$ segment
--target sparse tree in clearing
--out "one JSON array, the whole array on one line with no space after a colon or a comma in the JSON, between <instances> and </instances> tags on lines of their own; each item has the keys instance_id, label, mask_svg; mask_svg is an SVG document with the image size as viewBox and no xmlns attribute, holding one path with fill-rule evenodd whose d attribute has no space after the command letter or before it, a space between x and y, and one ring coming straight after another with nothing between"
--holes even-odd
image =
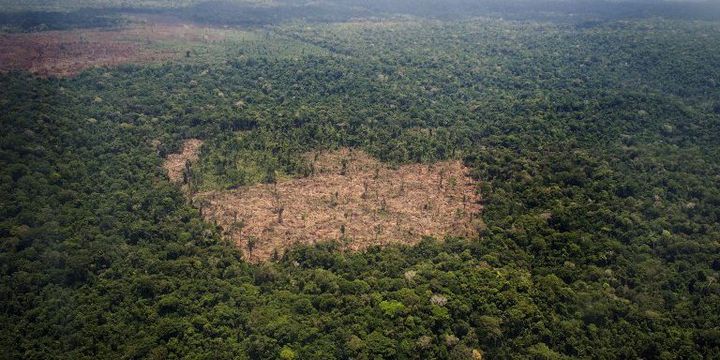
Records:
<instances>
[{"instance_id":1,"label":"sparse tree in clearing","mask_svg":"<svg viewBox=\"0 0 720 360\"><path fill-rule=\"evenodd\" d=\"M443 167L441 167L438 177L438 190L442 190L443 186L444 178L446 174L446 169Z\"/></svg>"},{"instance_id":2,"label":"sparse tree in clearing","mask_svg":"<svg viewBox=\"0 0 720 360\"><path fill-rule=\"evenodd\" d=\"M198 208L200 216L203 217L205 212L206 207L210 204L209 203L208 199L204 198L200 198L202 199L197 200L195 204L196 207Z\"/></svg>"},{"instance_id":3,"label":"sparse tree in clearing","mask_svg":"<svg viewBox=\"0 0 720 360\"><path fill-rule=\"evenodd\" d=\"M257 238L253 237L255 236L250 236L247 241L247 248L250 255L251 255L257 244Z\"/></svg>"},{"instance_id":4,"label":"sparse tree in clearing","mask_svg":"<svg viewBox=\"0 0 720 360\"><path fill-rule=\"evenodd\" d=\"M273 184L274 210L278 217L278 223L281 224L283 223L283 217L282 217L284 210L284 204L282 203L280 194L278 190L277 184L276 182Z\"/></svg>"},{"instance_id":5,"label":"sparse tree in clearing","mask_svg":"<svg viewBox=\"0 0 720 360\"><path fill-rule=\"evenodd\" d=\"M277 178L276 171L272 169L268 169L265 175L264 182L268 184L276 184L277 180Z\"/></svg>"},{"instance_id":6,"label":"sparse tree in clearing","mask_svg":"<svg viewBox=\"0 0 720 360\"><path fill-rule=\"evenodd\" d=\"M184 165L183 172L183 184L187 184L191 179L191 162L188 160L186 160Z\"/></svg>"},{"instance_id":7,"label":"sparse tree in clearing","mask_svg":"<svg viewBox=\"0 0 720 360\"><path fill-rule=\"evenodd\" d=\"M345 176L347 172L348 159L346 158L342 158L341 161L341 166L340 175Z\"/></svg>"},{"instance_id":8,"label":"sparse tree in clearing","mask_svg":"<svg viewBox=\"0 0 720 360\"><path fill-rule=\"evenodd\" d=\"M333 195L330 203L331 207L335 207L338 205L339 201L339 193L336 191Z\"/></svg>"},{"instance_id":9,"label":"sparse tree in clearing","mask_svg":"<svg viewBox=\"0 0 720 360\"><path fill-rule=\"evenodd\" d=\"M280 194L278 189L276 171L268 169L265 176L265 182L272 185L272 193L274 202L273 207L273 212L277 213L278 219L278 223L283 223L283 219L282 217L284 210L284 206L282 203Z\"/></svg>"},{"instance_id":10,"label":"sparse tree in clearing","mask_svg":"<svg viewBox=\"0 0 720 360\"><path fill-rule=\"evenodd\" d=\"M242 232L242 231L246 225L244 221L238 221L237 218L236 219L231 225L228 230L228 234L237 233Z\"/></svg>"},{"instance_id":11,"label":"sparse tree in clearing","mask_svg":"<svg viewBox=\"0 0 720 360\"><path fill-rule=\"evenodd\" d=\"M278 207L277 210L278 219L278 223L281 224L283 223L283 218L282 216L284 211L284 207Z\"/></svg>"}]
</instances>

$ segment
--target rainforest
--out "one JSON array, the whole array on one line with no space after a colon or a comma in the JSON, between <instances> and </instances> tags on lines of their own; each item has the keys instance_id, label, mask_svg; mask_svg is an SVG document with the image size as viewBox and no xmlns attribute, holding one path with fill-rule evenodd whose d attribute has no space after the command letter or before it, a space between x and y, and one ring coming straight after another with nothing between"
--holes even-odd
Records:
<instances>
[{"instance_id":1,"label":"rainforest","mask_svg":"<svg viewBox=\"0 0 720 360\"><path fill-rule=\"evenodd\" d=\"M0 0L0 359L719 359L720 351L720 4L714 1L492 0L212 0Z\"/></svg>"}]
</instances>

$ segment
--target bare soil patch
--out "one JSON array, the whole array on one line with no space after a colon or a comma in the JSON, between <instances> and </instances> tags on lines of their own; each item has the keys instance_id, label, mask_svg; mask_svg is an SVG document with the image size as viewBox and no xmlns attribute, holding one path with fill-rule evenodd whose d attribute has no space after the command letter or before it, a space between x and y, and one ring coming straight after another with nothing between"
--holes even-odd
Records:
<instances>
[{"instance_id":1,"label":"bare soil patch","mask_svg":"<svg viewBox=\"0 0 720 360\"><path fill-rule=\"evenodd\" d=\"M470 236L475 235L482 221L479 217L481 205L468 169L459 161L447 161L429 165L423 164L404 165L394 169L357 150L342 149L338 151L309 154L306 159L313 166L314 174L306 178L282 180L275 184L263 184L224 191L215 191L195 194L192 199L206 220L218 224L226 237L232 239L243 249L246 259L252 262L266 261L294 244L309 244L325 241L339 240L346 250L359 250L370 246L397 243L414 244L424 236L443 237L447 235ZM184 166L185 154L172 159L172 178L177 179L177 168ZM188 153L192 152L192 146L188 144Z\"/></svg>"},{"instance_id":2,"label":"bare soil patch","mask_svg":"<svg viewBox=\"0 0 720 360\"><path fill-rule=\"evenodd\" d=\"M16 70L25 70L41 76L72 76L87 68L102 66L115 66L127 63L143 63L158 62L184 55L184 48L158 45L181 42L189 45L220 41L225 37L222 31L190 25L172 24L151 24L111 30L91 29L29 33L0 34L0 73Z\"/></svg>"},{"instance_id":3,"label":"bare soil patch","mask_svg":"<svg viewBox=\"0 0 720 360\"><path fill-rule=\"evenodd\" d=\"M168 155L163 165L167 172L169 178L172 182L179 183L183 183L183 175L184 171L192 162L197 161L200 147L203 143L202 140L196 139L189 139L184 142L180 153Z\"/></svg>"}]
</instances>

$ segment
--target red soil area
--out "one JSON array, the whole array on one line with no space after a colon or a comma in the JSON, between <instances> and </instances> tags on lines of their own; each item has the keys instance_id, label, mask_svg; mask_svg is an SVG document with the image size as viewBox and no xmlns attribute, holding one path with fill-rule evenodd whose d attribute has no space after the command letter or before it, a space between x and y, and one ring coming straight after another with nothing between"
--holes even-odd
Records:
<instances>
[{"instance_id":1,"label":"red soil area","mask_svg":"<svg viewBox=\"0 0 720 360\"><path fill-rule=\"evenodd\" d=\"M222 35L218 32L196 26L164 24L160 25L141 25L128 28L109 30L100 30L96 29L84 30L53 31L32 33L0 34L0 73L16 70L25 70L41 76L72 76L87 68L102 66L115 66L127 63L145 63L158 62L184 55L184 50L176 47L159 47L163 42L182 41L188 44L217 41Z\"/></svg>"},{"instance_id":2,"label":"red soil area","mask_svg":"<svg viewBox=\"0 0 720 360\"><path fill-rule=\"evenodd\" d=\"M198 159L199 150L203 142L198 139L190 139L185 141L180 153L176 154L172 154L168 156L164 163L164 167L168 174L169 179L173 182L177 183L181 183L183 179L183 172L187 164L194 162Z\"/></svg>"},{"instance_id":3,"label":"red soil area","mask_svg":"<svg viewBox=\"0 0 720 360\"><path fill-rule=\"evenodd\" d=\"M379 162L362 151L343 150L309 155L308 160L314 168L314 174L308 177L281 181L276 184L263 184L224 191L216 191L197 194L193 197L193 203L200 208L204 218L219 225L226 236L236 242L244 250L245 258L253 263L272 259L274 254L280 255L291 245L337 240L348 250L359 250L370 246L397 243L413 244L425 236L443 237L447 235L462 236L474 236L482 224L479 214L481 206L473 181L468 175L468 170L460 161L448 161L429 165L421 164L404 165L394 169Z\"/></svg>"}]
</instances>

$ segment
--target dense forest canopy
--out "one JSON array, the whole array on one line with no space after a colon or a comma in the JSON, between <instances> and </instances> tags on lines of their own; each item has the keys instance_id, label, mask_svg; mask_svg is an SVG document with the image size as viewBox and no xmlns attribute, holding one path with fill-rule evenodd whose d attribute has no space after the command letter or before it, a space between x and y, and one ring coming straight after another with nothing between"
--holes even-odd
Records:
<instances>
[{"instance_id":1,"label":"dense forest canopy","mask_svg":"<svg viewBox=\"0 0 720 360\"><path fill-rule=\"evenodd\" d=\"M157 43L140 36L146 47L182 54L159 61L90 68L68 77L9 71L0 75L0 350L3 358L298 359L717 358L720 353L720 69L720 16L715 2L485 1L350 1L145 1L3 2L1 42L19 33L45 40L49 33L75 34L85 28L156 30L138 25L156 22L223 28L229 35L206 42L174 37ZM306 154L341 149L361 150L391 168L456 160L468 167L483 208L473 236L424 237L412 245L394 244L347 252L343 240L293 246L262 263L246 262L248 247L239 247L188 198L188 193L237 189L307 178L311 173ZM202 139L198 157L183 170L182 186L169 181L162 163L189 139Z\"/></svg>"}]
</instances>

